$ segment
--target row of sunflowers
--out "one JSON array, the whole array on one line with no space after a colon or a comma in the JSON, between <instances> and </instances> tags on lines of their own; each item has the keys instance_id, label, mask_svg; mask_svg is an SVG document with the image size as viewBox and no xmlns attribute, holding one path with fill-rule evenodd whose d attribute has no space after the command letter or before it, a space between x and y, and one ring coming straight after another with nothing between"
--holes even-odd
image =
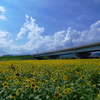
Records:
<instances>
[{"instance_id":1,"label":"row of sunflowers","mask_svg":"<svg viewBox=\"0 0 100 100\"><path fill-rule=\"evenodd\" d=\"M73 59L68 59L66 60L33 60L13 61L1 61L0 64L0 100L100 100L100 59L77 59L71 60Z\"/></svg>"}]
</instances>

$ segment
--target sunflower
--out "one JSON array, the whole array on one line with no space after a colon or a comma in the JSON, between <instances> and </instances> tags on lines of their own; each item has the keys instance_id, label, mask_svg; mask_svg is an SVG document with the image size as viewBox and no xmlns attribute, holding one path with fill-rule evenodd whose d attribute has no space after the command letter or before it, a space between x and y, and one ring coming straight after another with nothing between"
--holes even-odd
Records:
<instances>
[{"instance_id":1,"label":"sunflower","mask_svg":"<svg viewBox=\"0 0 100 100\"><path fill-rule=\"evenodd\" d=\"M36 84L33 82L31 84L32 89L33 88L34 88Z\"/></svg>"},{"instance_id":2,"label":"sunflower","mask_svg":"<svg viewBox=\"0 0 100 100\"><path fill-rule=\"evenodd\" d=\"M65 88L63 92L67 92L67 88L66 90Z\"/></svg>"},{"instance_id":3,"label":"sunflower","mask_svg":"<svg viewBox=\"0 0 100 100\"><path fill-rule=\"evenodd\" d=\"M54 94L54 98L59 98L60 96L60 92L59 94L58 92Z\"/></svg>"},{"instance_id":4,"label":"sunflower","mask_svg":"<svg viewBox=\"0 0 100 100\"><path fill-rule=\"evenodd\" d=\"M14 77L10 76L10 80L14 79L12 78Z\"/></svg>"},{"instance_id":5,"label":"sunflower","mask_svg":"<svg viewBox=\"0 0 100 100\"><path fill-rule=\"evenodd\" d=\"M35 79L31 79L32 82L35 82Z\"/></svg>"},{"instance_id":6,"label":"sunflower","mask_svg":"<svg viewBox=\"0 0 100 100\"><path fill-rule=\"evenodd\" d=\"M40 81L38 81L38 85L42 85L42 82Z\"/></svg>"},{"instance_id":7,"label":"sunflower","mask_svg":"<svg viewBox=\"0 0 100 100\"><path fill-rule=\"evenodd\" d=\"M30 83L32 81L28 79L27 78L26 83Z\"/></svg>"},{"instance_id":8,"label":"sunflower","mask_svg":"<svg viewBox=\"0 0 100 100\"><path fill-rule=\"evenodd\" d=\"M91 81L89 81L88 80L87 85L91 85Z\"/></svg>"},{"instance_id":9,"label":"sunflower","mask_svg":"<svg viewBox=\"0 0 100 100\"><path fill-rule=\"evenodd\" d=\"M10 94L10 98L14 98L19 94L15 92L15 94L14 92L11 96Z\"/></svg>"},{"instance_id":10,"label":"sunflower","mask_svg":"<svg viewBox=\"0 0 100 100\"><path fill-rule=\"evenodd\" d=\"M75 74L80 74L82 72L78 72Z\"/></svg>"},{"instance_id":11,"label":"sunflower","mask_svg":"<svg viewBox=\"0 0 100 100\"><path fill-rule=\"evenodd\" d=\"M45 83L48 84L48 80L45 80Z\"/></svg>"},{"instance_id":12,"label":"sunflower","mask_svg":"<svg viewBox=\"0 0 100 100\"><path fill-rule=\"evenodd\" d=\"M61 87L57 87L58 91L60 92L61 91Z\"/></svg>"},{"instance_id":13,"label":"sunflower","mask_svg":"<svg viewBox=\"0 0 100 100\"><path fill-rule=\"evenodd\" d=\"M59 73L63 73L62 69L61 71L60 69Z\"/></svg>"},{"instance_id":14,"label":"sunflower","mask_svg":"<svg viewBox=\"0 0 100 100\"><path fill-rule=\"evenodd\" d=\"M4 85L4 90L7 90L8 88L7 84L5 87Z\"/></svg>"},{"instance_id":15,"label":"sunflower","mask_svg":"<svg viewBox=\"0 0 100 100\"><path fill-rule=\"evenodd\" d=\"M86 76L81 76L81 80L82 78L84 81L85 77Z\"/></svg>"},{"instance_id":16,"label":"sunflower","mask_svg":"<svg viewBox=\"0 0 100 100\"><path fill-rule=\"evenodd\" d=\"M37 87L36 85L34 88L34 91L38 91L39 89L38 85Z\"/></svg>"},{"instance_id":17,"label":"sunflower","mask_svg":"<svg viewBox=\"0 0 100 100\"><path fill-rule=\"evenodd\" d=\"M26 83L23 83L22 86L26 86Z\"/></svg>"},{"instance_id":18,"label":"sunflower","mask_svg":"<svg viewBox=\"0 0 100 100\"><path fill-rule=\"evenodd\" d=\"M58 79L55 79L52 81L57 82L58 82Z\"/></svg>"},{"instance_id":19,"label":"sunflower","mask_svg":"<svg viewBox=\"0 0 100 100\"><path fill-rule=\"evenodd\" d=\"M63 94L66 95L68 93L64 91L63 90Z\"/></svg>"},{"instance_id":20,"label":"sunflower","mask_svg":"<svg viewBox=\"0 0 100 100\"><path fill-rule=\"evenodd\" d=\"M67 91L68 93L72 93L73 92L71 88L67 88Z\"/></svg>"},{"instance_id":21,"label":"sunflower","mask_svg":"<svg viewBox=\"0 0 100 100\"><path fill-rule=\"evenodd\" d=\"M17 90L18 93L22 92L22 90L23 89L19 88Z\"/></svg>"},{"instance_id":22,"label":"sunflower","mask_svg":"<svg viewBox=\"0 0 100 100\"><path fill-rule=\"evenodd\" d=\"M3 86L7 86L8 84L9 83L5 82L4 81Z\"/></svg>"},{"instance_id":23,"label":"sunflower","mask_svg":"<svg viewBox=\"0 0 100 100\"><path fill-rule=\"evenodd\" d=\"M14 76L13 80L14 78L16 80L18 77L19 76Z\"/></svg>"},{"instance_id":24,"label":"sunflower","mask_svg":"<svg viewBox=\"0 0 100 100\"><path fill-rule=\"evenodd\" d=\"M38 72L34 72L33 75L36 75L37 73Z\"/></svg>"},{"instance_id":25,"label":"sunflower","mask_svg":"<svg viewBox=\"0 0 100 100\"><path fill-rule=\"evenodd\" d=\"M17 73L16 72L16 76L19 76L21 74Z\"/></svg>"},{"instance_id":26,"label":"sunflower","mask_svg":"<svg viewBox=\"0 0 100 100\"><path fill-rule=\"evenodd\" d=\"M30 87L27 85L26 84L25 89L28 89Z\"/></svg>"},{"instance_id":27,"label":"sunflower","mask_svg":"<svg viewBox=\"0 0 100 100\"><path fill-rule=\"evenodd\" d=\"M64 75L63 78L63 80L68 80L68 76Z\"/></svg>"}]
</instances>

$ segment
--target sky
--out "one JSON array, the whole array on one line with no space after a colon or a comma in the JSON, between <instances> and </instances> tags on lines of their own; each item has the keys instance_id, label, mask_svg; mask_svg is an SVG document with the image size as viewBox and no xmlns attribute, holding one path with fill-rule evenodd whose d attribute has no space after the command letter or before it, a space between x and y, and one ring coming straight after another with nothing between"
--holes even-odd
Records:
<instances>
[{"instance_id":1,"label":"sky","mask_svg":"<svg viewBox=\"0 0 100 100\"><path fill-rule=\"evenodd\" d=\"M100 42L100 0L0 0L0 56L5 55L20 55L33 54L51 51L58 50L75 47L77 46L86 45L91 43Z\"/></svg>"}]
</instances>

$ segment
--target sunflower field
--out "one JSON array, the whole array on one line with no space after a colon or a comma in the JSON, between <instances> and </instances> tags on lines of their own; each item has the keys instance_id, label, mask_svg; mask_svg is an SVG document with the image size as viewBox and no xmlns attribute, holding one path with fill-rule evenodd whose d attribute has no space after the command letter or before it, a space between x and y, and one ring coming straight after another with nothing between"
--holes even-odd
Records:
<instances>
[{"instance_id":1,"label":"sunflower field","mask_svg":"<svg viewBox=\"0 0 100 100\"><path fill-rule=\"evenodd\" d=\"M1 61L0 64L0 100L100 100L100 59L69 59L65 60L33 60L13 61Z\"/></svg>"}]
</instances>

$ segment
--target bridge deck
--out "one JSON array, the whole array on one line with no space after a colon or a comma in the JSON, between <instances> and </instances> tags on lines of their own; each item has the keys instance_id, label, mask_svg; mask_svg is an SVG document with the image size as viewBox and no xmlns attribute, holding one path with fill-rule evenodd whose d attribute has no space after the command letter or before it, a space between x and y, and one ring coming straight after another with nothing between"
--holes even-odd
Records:
<instances>
[{"instance_id":1,"label":"bridge deck","mask_svg":"<svg viewBox=\"0 0 100 100\"><path fill-rule=\"evenodd\" d=\"M77 47L70 48L66 49L53 51L49 52L40 53L36 54L33 55L35 56L40 56L53 55L60 55L67 54L71 54L79 52L89 52L90 51L91 52L96 51L100 51L100 41L99 43L95 43L81 46Z\"/></svg>"}]
</instances>

